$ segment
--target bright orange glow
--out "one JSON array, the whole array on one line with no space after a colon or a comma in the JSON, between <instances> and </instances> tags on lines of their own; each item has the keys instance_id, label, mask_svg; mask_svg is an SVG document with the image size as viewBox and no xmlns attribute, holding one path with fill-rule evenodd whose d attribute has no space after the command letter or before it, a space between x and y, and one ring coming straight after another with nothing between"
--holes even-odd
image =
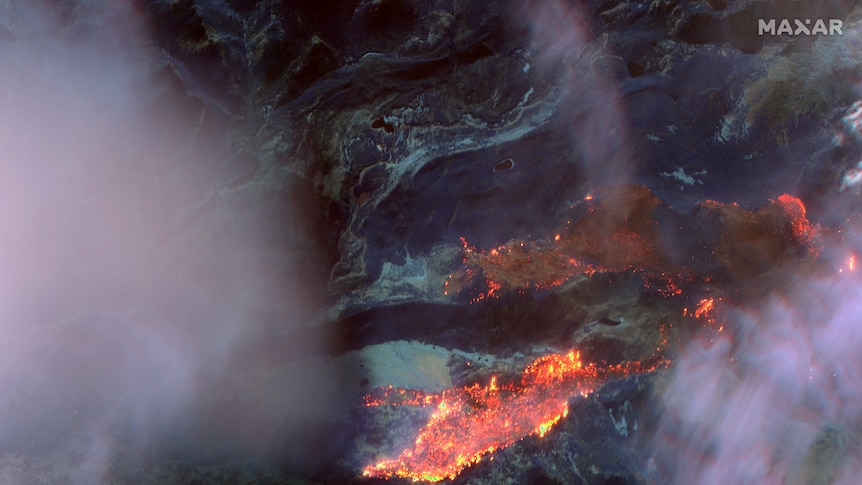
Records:
<instances>
[{"instance_id":1,"label":"bright orange glow","mask_svg":"<svg viewBox=\"0 0 862 485\"><path fill-rule=\"evenodd\" d=\"M362 475L387 478L395 476L434 482L454 477L465 468L480 461L483 457L534 433L543 438L568 412L568 398L574 395L586 395L610 378L651 371L668 363L664 360L648 365L637 362L603 367L583 363L578 352L571 351L567 354L552 354L540 357L524 370L519 382L501 383L494 377L487 386L474 385L469 387L447 389L441 393L427 394L422 392L383 388L366 397L366 406L391 405L435 406L434 410L425 427L421 429L412 446L404 450L394 459L384 460L365 468Z\"/></svg>"},{"instance_id":2,"label":"bright orange glow","mask_svg":"<svg viewBox=\"0 0 862 485\"><path fill-rule=\"evenodd\" d=\"M769 273L777 266L812 257L817 258L820 254L819 238L821 230L808 220L806 209L801 200L788 194L783 194L768 204L753 212L733 204L724 204L714 201L706 201L700 206L710 212L715 211L715 217L720 220L721 235L713 251L714 255L735 278L746 278L759 277Z\"/></svg>"},{"instance_id":3,"label":"bright orange glow","mask_svg":"<svg viewBox=\"0 0 862 485\"><path fill-rule=\"evenodd\" d=\"M720 321L718 313L718 304L723 301L721 297L708 297L700 300L693 311L688 308L683 308L683 316L694 318L700 320L708 325L708 327L719 332L723 332L724 328L723 321Z\"/></svg>"},{"instance_id":4,"label":"bright orange glow","mask_svg":"<svg viewBox=\"0 0 862 485\"><path fill-rule=\"evenodd\" d=\"M793 237L796 242L806 244L810 244L813 234L813 229L807 217L806 209L801 200L788 194L784 194L778 197L777 202L784 210L789 218Z\"/></svg>"},{"instance_id":5,"label":"bright orange glow","mask_svg":"<svg viewBox=\"0 0 862 485\"><path fill-rule=\"evenodd\" d=\"M640 271L647 277L650 286L667 298L683 294L680 284L697 276L690 267L673 261L665 247L655 212L662 204L646 186L603 187L599 193L587 195L578 219L572 218L546 237L510 240L504 244L488 249L475 248L461 237L463 266L449 275L443 289L446 295L469 290L473 302L489 299L513 290L521 291L528 288L547 289L561 285L579 275L591 276L598 272ZM711 250L716 259L736 278L758 277L768 273L778 265L811 256L819 257L819 249L815 243L821 231L808 220L806 209L801 200L788 194L784 194L755 212L730 204L708 200L700 204L720 222L720 236ZM712 275L700 275L707 281Z\"/></svg>"},{"instance_id":6,"label":"bright orange glow","mask_svg":"<svg viewBox=\"0 0 862 485\"><path fill-rule=\"evenodd\" d=\"M548 288L560 285L576 274L594 274L598 268L593 265L583 263L552 247L552 243L545 240L530 241L512 240L505 244L488 250L481 250L472 246L462 237L464 268L450 274L444 284L444 294L458 293L480 281L480 274L484 276L484 282L479 284L480 293L472 298L473 303L496 297L506 290L532 288ZM555 242L559 242L555 236Z\"/></svg>"},{"instance_id":7,"label":"bright orange glow","mask_svg":"<svg viewBox=\"0 0 862 485\"><path fill-rule=\"evenodd\" d=\"M855 271L855 255L852 255L847 261L847 266L850 271Z\"/></svg>"},{"instance_id":8,"label":"bright orange glow","mask_svg":"<svg viewBox=\"0 0 862 485\"><path fill-rule=\"evenodd\" d=\"M476 302L497 296L512 289L521 290L528 288L545 289L561 285L577 275L591 276L597 272L638 270L649 271L670 269L669 273L676 273L678 268L671 268L661 249L658 227L652 213L661 202L644 186L623 186L604 189L602 196L596 196L596 201L590 202L588 211L577 222L570 221L551 236L533 239L514 239L494 248L480 249L472 246L461 236L464 266L450 274L444 285L445 294L458 293L466 289L474 289L480 293L471 300Z\"/></svg>"},{"instance_id":9,"label":"bright orange glow","mask_svg":"<svg viewBox=\"0 0 862 485\"><path fill-rule=\"evenodd\" d=\"M703 317L711 317L712 314L715 307L715 298L703 298L699 303L697 307L694 312L694 316L699 319Z\"/></svg>"}]
</instances>

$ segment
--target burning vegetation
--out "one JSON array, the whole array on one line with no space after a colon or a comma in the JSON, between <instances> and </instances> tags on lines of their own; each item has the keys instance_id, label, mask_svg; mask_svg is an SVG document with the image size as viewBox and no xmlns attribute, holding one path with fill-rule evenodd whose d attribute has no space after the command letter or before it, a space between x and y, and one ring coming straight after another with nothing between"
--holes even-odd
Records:
<instances>
[{"instance_id":1,"label":"burning vegetation","mask_svg":"<svg viewBox=\"0 0 862 485\"><path fill-rule=\"evenodd\" d=\"M807 219L805 206L798 198L784 194L757 211L749 211L734 204L722 204L710 200L701 205L706 211L715 213L720 222L721 236L713 251L716 258L729 273L740 279L750 279L767 273L785 263L811 256L816 257L819 253L816 242L817 230Z\"/></svg>"},{"instance_id":2,"label":"burning vegetation","mask_svg":"<svg viewBox=\"0 0 862 485\"><path fill-rule=\"evenodd\" d=\"M475 302L499 295L501 291L530 288L545 289L558 286L577 275L591 276L597 272L611 272L648 268L662 274L661 268L672 266L662 252L659 240L659 233L653 212L660 202L645 186L623 186L608 189L584 199L584 216L576 221L569 220L563 228L549 237L526 240L512 240L496 248L481 250L472 246L462 236L464 267L450 275L444 285L444 294L458 293L479 284L483 287L471 301Z\"/></svg>"},{"instance_id":3,"label":"burning vegetation","mask_svg":"<svg viewBox=\"0 0 862 485\"><path fill-rule=\"evenodd\" d=\"M589 282L599 274L641 273L645 291L653 291L675 304L675 314L692 323L685 331L703 329L709 337L725 330L721 307L729 296L720 290L723 282L762 277L783 263L817 257L818 228L809 222L804 205L798 198L784 194L754 212L735 205L709 201L701 203L689 218L663 219L656 215L662 204L645 186L603 188L576 205L580 215L546 237L515 239L490 249L478 249L462 237L463 267L450 274L443 287L446 294L469 294L471 303L497 297L507 292L554 288L579 275ZM392 458L369 465L363 471L364 476L385 478L398 477L427 481L450 479L485 457L529 435L543 436L568 413L568 400L574 395L587 395L607 381L668 366L670 361L663 357L670 342L681 337L666 335L663 322L658 329L661 339L653 355L641 360L626 360L616 365L583 362L579 351L541 356L524 369L519 378L491 378L487 384L456 387L437 393L383 387L366 396L365 406L414 406L429 409L430 417L411 445ZM668 230L685 232L690 242L682 246L683 254L673 254L681 248L668 248L664 242L675 240ZM849 259L844 266L854 270L855 260ZM666 326L677 331L670 321Z\"/></svg>"},{"instance_id":4,"label":"burning vegetation","mask_svg":"<svg viewBox=\"0 0 862 485\"><path fill-rule=\"evenodd\" d=\"M540 357L526 367L518 381L501 383L494 376L486 386L478 385L448 389L440 393L432 394L389 387L380 389L366 397L366 406L392 405L433 406L434 410L426 425L421 429L412 446L402 451L396 458L384 460L365 468L363 475L373 477L402 477L428 481L438 481L454 477L464 469L478 462L485 456L533 434L543 437L553 426L568 414L568 401L571 396L588 394L610 379L648 372L667 365L667 361L657 357L648 362L635 362L606 366L584 363L576 350L565 354L551 354Z\"/></svg>"},{"instance_id":5,"label":"burning vegetation","mask_svg":"<svg viewBox=\"0 0 862 485\"><path fill-rule=\"evenodd\" d=\"M503 292L530 288L546 289L558 286L578 275L591 276L597 273L641 271L648 285L656 285L662 295L668 297L682 295L684 282L709 281L722 272L743 279L761 276L783 263L819 255L816 243L818 231L808 220L805 207L799 198L784 194L757 211L750 211L735 204L706 201L699 205L697 220L693 222L680 218L678 224L695 244L685 248L668 248L661 241L674 239L674 234L664 232L679 230L661 226L655 214L660 202L645 186L623 186L603 190L585 199L580 207L583 213L580 219L568 222L551 236L532 239L515 239L492 249L478 249L462 237L464 267L450 274L443 287L446 295L471 291L472 303L497 296ZM676 254L683 250L693 254Z\"/></svg>"}]
</instances>

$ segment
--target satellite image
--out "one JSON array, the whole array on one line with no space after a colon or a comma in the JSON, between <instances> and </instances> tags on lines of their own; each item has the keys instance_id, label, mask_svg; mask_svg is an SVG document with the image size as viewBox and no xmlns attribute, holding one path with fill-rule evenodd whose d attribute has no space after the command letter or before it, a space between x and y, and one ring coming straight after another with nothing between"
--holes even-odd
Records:
<instances>
[{"instance_id":1,"label":"satellite image","mask_svg":"<svg viewBox=\"0 0 862 485\"><path fill-rule=\"evenodd\" d=\"M0 485L569 484L579 485L856 484L862 471L862 167L862 7L845 0L0 0Z\"/></svg>"}]
</instances>

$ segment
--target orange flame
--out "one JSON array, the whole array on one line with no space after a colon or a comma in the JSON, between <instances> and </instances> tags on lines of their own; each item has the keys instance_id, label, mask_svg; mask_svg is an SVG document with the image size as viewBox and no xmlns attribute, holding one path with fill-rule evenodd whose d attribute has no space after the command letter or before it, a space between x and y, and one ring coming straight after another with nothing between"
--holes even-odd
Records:
<instances>
[{"instance_id":1,"label":"orange flame","mask_svg":"<svg viewBox=\"0 0 862 485\"><path fill-rule=\"evenodd\" d=\"M663 243L661 230L654 213L661 203L644 185L602 188L602 195L586 204L586 210L577 221L570 221L546 238L514 239L491 249L482 249L472 246L462 237L464 266L450 274L444 284L444 293L448 295L470 289L480 293L471 300L475 302L499 296L507 291L531 288L546 289L558 286L578 275L591 276L597 272L640 271L654 280L666 279L666 288L660 292L666 297L682 295L682 291L675 280L690 280L693 276L690 268L673 262ZM816 245L821 230L808 220L805 206L799 198L784 193L754 213L735 204L725 204L711 200L701 203L704 208L719 213L721 236L711 252L736 277L756 277L767 273L778 264L807 256L819 257L819 249Z\"/></svg>"},{"instance_id":2,"label":"orange flame","mask_svg":"<svg viewBox=\"0 0 862 485\"><path fill-rule=\"evenodd\" d=\"M713 251L714 256L735 278L756 278L770 274L774 268L783 264L806 259L819 257L821 249L819 243L822 229L808 221L806 207L799 198L783 193L777 199L753 212L733 204L724 204L713 201L708 201L700 205L709 212L715 211L714 217L720 221L721 235Z\"/></svg>"},{"instance_id":3,"label":"orange flame","mask_svg":"<svg viewBox=\"0 0 862 485\"><path fill-rule=\"evenodd\" d=\"M810 244L813 233L813 228L808 219L805 206L799 198L787 194L783 194L777 198L777 203L783 208L790 220L791 229L793 238L796 242L801 243Z\"/></svg>"},{"instance_id":4,"label":"orange flame","mask_svg":"<svg viewBox=\"0 0 862 485\"><path fill-rule=\"evenodd\" d=\"M704 298L699 302L697 307L694 312L694 317L699 319L703 317L711 317L712 313L715 308L715 298Z\"/></svg>"},{"instance_id":5,"label":"orange flame","mask_svg":"<svg viewBox=\"0 0 862 485\"><path fill-rule=\"evenodd\" d=\"M568 413L568 398L574 394L586 395L611 377L648 372L668 363L663 361L649 365L636 362L605 367L582 363L578 352L571 351L567 355L551 354L538 358L524 370L520 382L500 384L495 376L487 386L474 385L469 387L448 389L436 394L385 388L375 396L366 396L366 406L405 404L436 407L428 422L416 438L413 446L403 451L394 459L384 460L366 467L362 474L366 476L389 478L394 476L434 482L453 478L465 468L477 463L485 456L531 434L543 436Z\"/></svg>"},{"instance_id":6,"label":"orange flame","mask_svg":"<svg viewBox=\"0 0 862 485\"><path fill-rule=\"evenodd\" d=\"M663 253L653 212L661 203L645 186L621 186L603 189L602 197L586 196L588 210L577 222L569 221L550 236L532 239L514 239L492 249L480 249L470 245L465 238L461 237L464 266L450 274L444 285L444 294L458 293L468 288L478 288L482 292L471 301L476 302L497 296L512 289L522 290L528 288L546 289L561 285L576 275L591 276L597 272L614 271L670 269L676 272Z\"/></svg>"},{"instance_id":7,"label":"orange flame","mask_svg":"<svg viewBox=\"0 0 862 485\"><path fill-rule=\"evenodd\" d=\"M553 243L545 240L526 241L512 240L503 245L486 250L481 250L471 246L462 236L463 256L465 267L450 274L444 283L444 294L456 293L460 292L476 283L480 274L484 276L484 281L480 286L481 292L472 299L473 303L499 296L502 293L511 289L538 288L548 288L560 285L575 274L593 274L598 268L593 265L583 263L552 247Z\"/></svg>"}]
</instances>

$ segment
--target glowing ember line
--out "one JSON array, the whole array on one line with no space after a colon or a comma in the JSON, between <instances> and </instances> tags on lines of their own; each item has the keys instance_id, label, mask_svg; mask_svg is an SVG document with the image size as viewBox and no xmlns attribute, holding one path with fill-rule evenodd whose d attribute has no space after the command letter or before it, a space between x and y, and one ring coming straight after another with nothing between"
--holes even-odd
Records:
<instances>
[{"instance_id":1,"label":"glowing ember line","mask_svg":"<svg viewBox=\"0 0 862 485\"><path fill-rule=\"evenodd\" d=\"M813 236L814 230L807 218L806 209L801 200L788 194L784 194L778 197L777 202L785 211L790 220L792 234L795 240L800 243L810 244Z\"/></svg>"},{"instance_id":2,"label":"glowing ember line","mask_svg":"<svg viewBox=\"0 0 862 485\"><path fill-rule=\"evenodd\" d=\"M694 316L699 319L703 317L710 317L715 307L715 298L703 298L699 303L697 307L694 312Z\"/></svg>"},{"instance_id":3,"label":"glowing ember line","mask_svg":"<svg viewBox=\"0 0 862 485\"><path fill-rule=\"evenodd\" d=\"M422 391L397 388L390 386L378 389L375 393L369 394L365 396L365 406L400 405L422 406L423 407L440 404L440 397L432 394L428 394Z\"/></svg>"},{"instance_id":4,"label":"glowing ember line","mask_svg":"<svg viewBox=\"0 0 862 485\"><path fill-rule=\"evenodd\" d=\"M548 236L528 239L514 239L492 248L482 249L470 245L465 237L461 237L463 266L452 272L445 281L443 291L447 295L469 290L472 304L496 297L512 290L521 291L529 288L548 289L561 285L578 275L590 277L597 272L614 272L636 270L675 274L684 269L672 263L663 250L659 228L654 213L661 202L644 186L621 186L604 189L601 197L586 196L581 217L574 221L570 219ZM674 296L682 293L677 287L669 287L665 295ZM788 205L798 212L803 211L788 201Z\"/></svg>"},{"instance_id":5,"label":"glowing ember line","mask_svg":"<svg viewBox=\"0 0 862 485\"><path fill-rule=\"evenodd\" d=\"M683 308L683 316L695 318L703 321L710 325L714 325L716 323L719 309L717 305L724 300L720 297L708 297L700 300L695 308L692 312L687 308ZM723 331L723 326L717 330Z\"/></svg>"},{"instance_id":6,"label":"glowing ember line","mask_svg":"<svg viewBox=\"0 0 862 485\"><path fill-rule=\"evenodd\" d=\"M487 386L474 385L469 387L448 389L436 394L385 388L374 395L366 397L366 405L436 405L435 409L428 422L416 438L413 446L403 451L394 459L384 460L364 468L363 475L388 478L395 476L433 482L454 477L465 468L479 462L483 457L534 433L542 437L568 413L568 398L577 394L586 395L611 377L648 372L666 364L664 360L648 366L639 362L603 367L582 364L579 353L572 351L565 355L553 354L538 358L524 370L520 382L500 384L495 376Z\"/></svg>"}]
</instances>

